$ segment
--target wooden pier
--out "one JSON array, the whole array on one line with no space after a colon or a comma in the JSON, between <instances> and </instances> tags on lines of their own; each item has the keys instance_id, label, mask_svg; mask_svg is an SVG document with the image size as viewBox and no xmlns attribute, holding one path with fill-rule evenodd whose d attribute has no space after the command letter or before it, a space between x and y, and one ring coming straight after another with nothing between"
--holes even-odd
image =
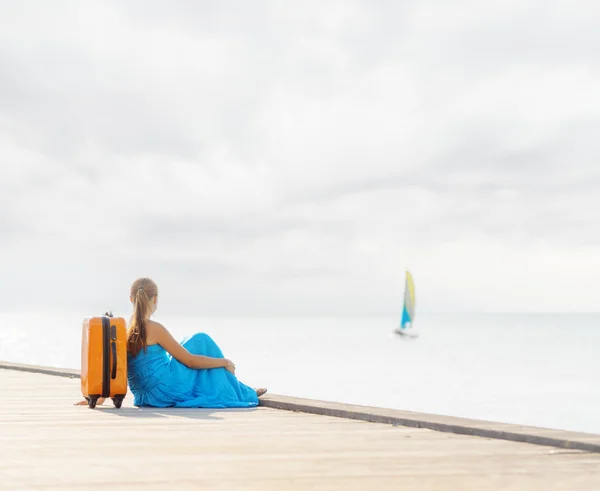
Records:
<instances>
[{"instance_id":1,"label":"wooden pier","mask_svg":"<svg viewBox=\"0 0 600 491\"><path fill-rule=\"evenodd\" d=\"M537 490L596 491L600 489L600 436L506 425L380 409L272 396L265 398L261 407L250 409L158 409L133 407L131 393L120 410L108 405L93 410L72 404L81 398L77 374L51 369L36 374L36 369L7 363L0 368L0 395L0 490L83 490L87 489L134 490L189 490L193 489L228 490L437 490ZM582 446L588 450L572 449L569 444Z\"/></svg>"}]
</instances>

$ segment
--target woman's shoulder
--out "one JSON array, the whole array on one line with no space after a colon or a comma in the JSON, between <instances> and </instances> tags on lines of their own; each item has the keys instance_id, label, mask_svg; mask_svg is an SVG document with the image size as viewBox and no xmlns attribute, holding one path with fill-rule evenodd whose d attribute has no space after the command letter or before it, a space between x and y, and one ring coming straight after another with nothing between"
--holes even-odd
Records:
<instances>
[{"instance_id":1,"label":"woman's shoulder","mask_svg":"<svg viewBox=\"0 0 600 491\"><path fill-rule=\"evenodd\" d=\"M158 322L153 320L147 319L146 322L146 329L148 330L157 331L161 331L166 329L162 324Z\"/></svg>"}]
</instances>

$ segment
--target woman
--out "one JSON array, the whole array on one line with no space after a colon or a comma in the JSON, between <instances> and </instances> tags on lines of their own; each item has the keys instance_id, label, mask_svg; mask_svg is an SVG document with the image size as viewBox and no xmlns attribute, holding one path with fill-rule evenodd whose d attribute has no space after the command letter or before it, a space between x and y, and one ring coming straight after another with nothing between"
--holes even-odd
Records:
<instances>
[{"instance_id":1,"label":"woman","mask_svg":"<svg viewBox=\"0 0 600 491\"><path fill-rule=\"evenodd\" d=\"M238 381L235 375L235 365L231 360L224 358L220 349L208 335L203 333L195 334L181 344L177 343L165 327L149 318L156 311L158 299L158 287L150 278L139 278L131 285L130 299L134 306L134 310L128 330L128 379L130 389L134 396L133 405L141 407L200 407L211 408L250 407L258 405L258 397L265 393L267 389L253 389ZM102 404L103 399L99 399L97 404ZM86 404L85 400L79 404Z\"/></svg>"}]
</instances>

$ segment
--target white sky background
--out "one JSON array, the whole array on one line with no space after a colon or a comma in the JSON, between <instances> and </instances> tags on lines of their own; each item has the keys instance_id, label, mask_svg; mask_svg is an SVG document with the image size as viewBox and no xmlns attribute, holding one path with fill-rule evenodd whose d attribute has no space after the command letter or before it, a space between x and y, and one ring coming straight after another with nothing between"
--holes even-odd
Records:
<instances>
[{"instance_id":1,"label":"white sky background","mask_svg":"<svg viewBox=\"0 0 600 491\"><path fill-rule=\"evenodd\" d=\"M293 315L400 313L406 267L415 275L418 311L598 311L600 286L600 2L594 1L341 1L263 2L47 1L0 2L0 309L128 309L128 287L137 276L148 275L158 282L164 309L184 314Z\"/></svg>"}]
</instances>

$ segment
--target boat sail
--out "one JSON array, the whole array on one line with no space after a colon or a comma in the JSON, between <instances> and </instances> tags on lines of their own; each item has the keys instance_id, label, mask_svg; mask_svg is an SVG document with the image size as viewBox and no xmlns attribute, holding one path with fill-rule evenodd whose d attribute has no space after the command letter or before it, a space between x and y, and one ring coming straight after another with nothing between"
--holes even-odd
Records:
<instances>
[{"instance_id":1,"label":"boat sail","mask_svg":"<svg viewBox=\"0 0 600 491\"><path fill-rule=\"evenodd\" d=\"M413 278L410 272L406 271L405 287L403 308L400 326L393 331L401 335L416 336L414 329L415 307L415 290Z\"/></svg>"}]
</instances>

